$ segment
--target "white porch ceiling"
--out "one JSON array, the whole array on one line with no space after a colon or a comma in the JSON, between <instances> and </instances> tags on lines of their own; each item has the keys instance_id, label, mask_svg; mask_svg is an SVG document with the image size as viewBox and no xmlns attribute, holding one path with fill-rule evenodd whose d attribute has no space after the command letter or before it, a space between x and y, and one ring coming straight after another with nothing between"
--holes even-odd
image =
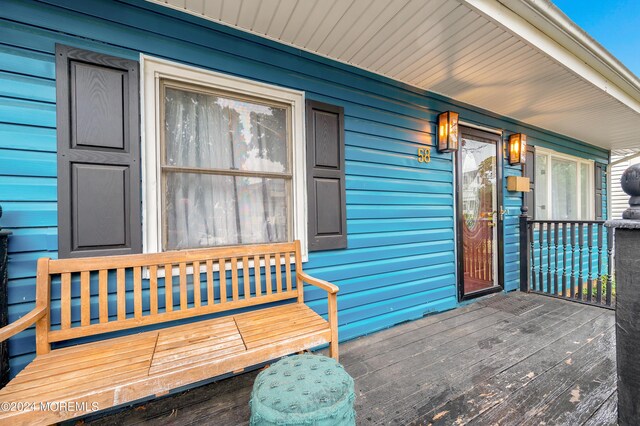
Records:
<instances>
[{"instance_id":1,"label":"white porch ceiling","mask_svg":"<svg viewBox=\"0 0 640 426\"><path fill-rule=\"evenodd\" d=\"M548 36L549 32L538 22L526 21L512 10L522 10L525 0L149 0L352 65L424 89L609 149L640 148L640 87L622 79L617 80L602 72L606 64L599 62L593 67L580 56ZM546 49L522 36L524 30L532 32L551 47ZM598 75L599 81L588 78L589 74ZM586 71L577 73L575 63ZM498 12L487 12L487 7Z\"/></svg>"}]
</instances>

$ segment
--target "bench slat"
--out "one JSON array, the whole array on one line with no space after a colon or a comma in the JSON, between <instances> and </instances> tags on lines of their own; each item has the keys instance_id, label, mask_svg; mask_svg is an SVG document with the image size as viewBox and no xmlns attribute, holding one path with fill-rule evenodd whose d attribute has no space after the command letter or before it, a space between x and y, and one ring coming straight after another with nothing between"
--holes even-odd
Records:
<instances>
[{"instance_id":1,"label":"bench slat","mask_svg":"<svg viewBox=\"0 0 640 426\"><path fill-rule=\"evenodd\" d=\"M125 268L118 268L117 271L117 317L119 321L125 320L126 316L126 299L125 276Z\"/></svg>"},{"instance_id":2,"label":"bench slat","mask_svg":"<svg viewBox=\"0 0 640 426\"><path fill-rule=\"evenodd\" d=\"M186 265L184 262L179 264L179 278L180 300L180 309L183 310L187 309L188 302L187 291L187 282Z\"/></svg>"},{"instance_id":3,"label":"bench slat","mask_svg":"<svg viewBox=\"0 0 640 426\"><path fill-rule=\"evenodd\" d=\"M66 273L61 275L61 329L69 329L71 325L71 273Z\"/></svg>"},{"instance_id":4,"label":"bench slat","mask_svg":"<svg viewBox=\"0 0 640 426\"><path fill-rule=\"evenodd\" d=\"M94 357L87 359L74 359L72 358L59 360L51 365L46 365L38 364L37 368L28 370L24 370L19 374L21 382L24 381L36 380L42 377L48 377L69 372L84 370L95 366L99 364L107 364L112 366L116 363L122 361L126 363L128 359L137 359L142 356L146 356L148 350L145 348L137 348L123 348L119 351L105 354L101 358Z\"/></svg>"},{"instance_id":5,"label":"bench slat","mask_svg":"<svg viewBox=\"0 0 640 426\"><path fill-rule=\"evenodd\" d=\"M275 264L276 277L277 289L277 293L281 293L282 291L282 268L281 263L282 261L281 256L281 252L280 254L279 252L275 254L276 263Z\"/></svg>"},{"instance_id":6,"label":"bench slat","mask_svg":"<svg viewBox=\"0 0 640 426\"><path fill-rule=\"evenodd\" d=\"M70 371L86 367L109 363L119 359L123 359L135 357L146 350L148 345L143 339L141 343L124 345L121 347L113 349L106 347L102 347L102 349L94 348L92 353L87 352L77 353L67 353L63 356L45 360L39 359L35 368L33 364L29 364L30 368L25 368L20 374L20 380L29 380L32 376L37 375L45 376L58 374L59 372ZM56 350L50 353L56 353Z\"/></svg>"},{"instance_id":7,"label":"bench slat","mask_svg":"<svg viewBox=\"0 0 640 426\"><path fill-rule=\"evenodd\" d=\"M279 320L284 324L298 324L320 322L327 322L315 313L290 313L278 315L273 315L273 318L265 318L254 320L250 326L245 326L243 329L243 336L254 336L267 333L273 330L273 323L275 320Z\"/></svg>"},{"instance_id":8,"label":"bench slat","mask_svg":"<svg viewBox=\"0 0 640 426\"><path fill-rule=\"evenodd\" d=\"M306 334L325 333L330 334L330 330L328 324L325 323L321 324L316 324L297 327L283 328L276 330L261 338L245 340L245 344L248 349L256 348L262 346L267 346L275 344L280 341L289 339L291 335L301 334Z\"/></svg>"},{"instance_id":9,"label":"bench slat","mask_svg":"<svg viewBox=\"0 0 640 426\"><path fill-rule=\"evenodd\" d=\"M233 257L231 260L232 282L232 297L233 301L237 301L239 298L238 277L237 258ZM224 270L220 270L221 275L225 273Z\"/></svg>"},{"instance_id":10,"label":"bench slat","mask_svg":"<svg viewBox=\"0 0 640 426\"><path fill-rule=\"evenodd\" d=\"M100 323L104 323L108 322L109 317L108 310L108 271L103 269L99 271L98 283L99 289L99 319Z\"/></svg>"},{"instance_id":11,"label":"bench slat","mask_svg":"<svg viewBox=\"0 0 640 426\"><path fill-rule=\"evenodd\" d=\"M249 259L246 255L242 257L243 268L243 272L244 294L244 299L247 300L251 297L250 274L249 273Z\"/></svg>"},{"instance_id":12,"label":"bench slat","mask_svg":"<svg viewBox=\"0 0 640 426\"><path fill-rule=\"evenodd\" d=\"M219 264L219 273L220 295L220 303L222 304L226 303L227 299L226 271L226 259L220 259ZM213 287L213 280L212 285ZM213 306L213 300L212 303Z\"/></svg>"},{"instance_id":13,"label":"bench slat","mask_svg":"<svg viewBox=\"0 0 640 426\"><path fill-rule=\"evenodd\" d=\"M265 254L264 258L265 260L265 282L266 294L269 295L272 293L272 289L271 268L271 258L269 254Z\"/></svg>"},{"instance_id":14,"label":"bench slat","mask_svg":"<svg viewBox=\"0 0 640 426\"><path fill-rule=\"evenodd\" d=\"M198 308L202 305L201 302L201 298L200 275L200 262L194 260L193 265L193 280L194 302L194 307Z\"/></svg>"},{"instance_id":15,"label":"bench slat","mask_svg":"<svg viewBox=\"0 0 640 426\"><path fill-rule=\"evenodd\" d=\"M93 389L98 389L113 385L118 382L123 383L129 382L133 379L147 376L150 360L146 359L141 362L133 364L129 364L116 370L108 369L105 371L93 371L88 375L85 371L85 376L80 380L73 378L62 380L55 383L39 386L34 389L31 388L19 390L8 394L6 400L3 395L3 400L18 401L32 400L37 401L58 401L63 399L66 394L77 394L91 391Z\"/></svg>"},{"instance_id":16,"label":"bench slat","mask_svg":"<svg viewBox=\"0 0 640 426\"><path fill-rule=\"evenodd\" d=\"M133 267L134 291L134 318L138 319L142 318L143 305L142 296L142 274L141 267Z\"/></svg>"},{"instance_id":17,"label":"bench slat","mask_svg":"<svg viewBox=\"0 0 640 426\"><path fill-rule=\"evenodd\" d=\"M235 315L235 320L247 348L250 349L269 344L270 341L275 342L288 339L292 336L307 334L324 333L330 333L329 323L321 317L306 305L297 303Z\"/></svg>"},{"instance_id":18,"label":"bench slat","mask_svg":"<svg viewBox=\"0 0 640 426\"><path fill-rule=\"evenodd\" d=\"M165 312L173 312L173 293L172 278L173 268L171 264L165 264L164 269L165 274L164 278L165 284Z\"/></svg>"},{"instance_id":19,"label":"bench slat","mask_svg":"<svg viewBox=\"0 0 640 426\"><path fill-rule=\"evenodd\" d=\"M149 275L150 297L150 311L151 315L156 315L158 312L158 283L157 272L158 268L157 265L151 265L149 268Z\"/></svg>"},{"instance_id":20,"label":"bench slat","mask_svg":"<svg viewBox=\"0 0 640 426\"><path fill-rule=\"evenodd\" d=\"M255 291L256 297L258 297L262 295L261 282L261 274L260 257L256 255L253 259L254 259L254 273L255 287Z\"/></svg>"},{"instance_id":21,"label":"bench slat","mask_svg":"<svg viewBox=\"0 0 640 426\"><path fill-rule=\"evenodd\" d=\"M90 314L90 275L88 271L83 271L80 273L81 307L81 325L86 326L90 324L91 315Z\"/></svg>"},{"instance_id":22,"label":"bench slat","mask_svg":"<svg viewBox=\"0 0 640 426\"><path fill-rule=\"evenodd\" d=\"M213 261L210 259L206 259L206 276L207 298L207 305L213 305L215 298L214 290L213 271Z\"/></svg>"},{"instance_id":23,"label":"bench slat","mask_svg":"<svg viewBox=\"0 0 640 426\"><path fill-rule=\"evenodd\" d=\"M287 291L291 291L293 289L292 288L291 268L287 267L285 268L286 274L286 279ZM285 256L286 256L285 261L285 265L289 265L289 264L291 260L291 255L288 251Z\"/></svg>"}]
</instances>

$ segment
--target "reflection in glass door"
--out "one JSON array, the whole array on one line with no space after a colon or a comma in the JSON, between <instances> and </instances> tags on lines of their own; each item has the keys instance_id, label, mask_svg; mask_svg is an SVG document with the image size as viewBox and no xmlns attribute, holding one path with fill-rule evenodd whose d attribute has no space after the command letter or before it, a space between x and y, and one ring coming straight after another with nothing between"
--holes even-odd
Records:
<instances>
[{"instance_id":1,"label":"reflection in glass door","mask_svg":"<svg viewBox=\"0 0 640 426\"><path fill-rule=\"evenodd\" d=\"M497 161L498 137L481 137L479 132L462 130L460 148L458 155L458 224L459 236L463 243L459 245L459 270L462 277L462 296L489 291L498 287L498 226L502 212L502 207L499 202L498 182L500 178Z\"/></svg>"}]
</instances>

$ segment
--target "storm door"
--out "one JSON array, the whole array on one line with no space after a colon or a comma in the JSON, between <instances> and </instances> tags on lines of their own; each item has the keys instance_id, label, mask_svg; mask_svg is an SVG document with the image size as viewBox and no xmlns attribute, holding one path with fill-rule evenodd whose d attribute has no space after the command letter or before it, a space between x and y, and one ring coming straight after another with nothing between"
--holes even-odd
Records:
<instances>
[{"instance_id":1,"label":"storm door","mask_svg":"<svg viewBox=\"0 0 640 426\"><path fill-rule=\"evenodd\" d=\"M457 209L459 292L462 299L472 297L501 289L499 265L502 217L504 213L501 201L501 156L497 155L502 150L499 135L461 127L460 148L456 155L457 165Z\"/></svg>"}]
</instances>

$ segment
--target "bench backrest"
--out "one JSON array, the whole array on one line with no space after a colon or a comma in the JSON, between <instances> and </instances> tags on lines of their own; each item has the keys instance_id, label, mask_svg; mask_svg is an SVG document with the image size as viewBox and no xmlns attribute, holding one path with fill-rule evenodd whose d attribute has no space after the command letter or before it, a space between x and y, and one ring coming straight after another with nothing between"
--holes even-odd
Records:
<instances>
[{"instance_id":1,"label":"bench backrest","mask_svg":"<svg viewBox=\"0 0 640 426\"><path fill-rule=\"evenodd\" d=\"M296 242L264 245L252 245L166 252L162 253L58 260L42 259L38 261L37 294L38 304L45 300L50 312L36 324L37 354L49 352L50 343L241 308L295 298L303 302L302 285L293 282L291 262L296 271L301 271L300 243ZM61 324L52 328L50 323Z\"/></svg>"}]
</instances>

